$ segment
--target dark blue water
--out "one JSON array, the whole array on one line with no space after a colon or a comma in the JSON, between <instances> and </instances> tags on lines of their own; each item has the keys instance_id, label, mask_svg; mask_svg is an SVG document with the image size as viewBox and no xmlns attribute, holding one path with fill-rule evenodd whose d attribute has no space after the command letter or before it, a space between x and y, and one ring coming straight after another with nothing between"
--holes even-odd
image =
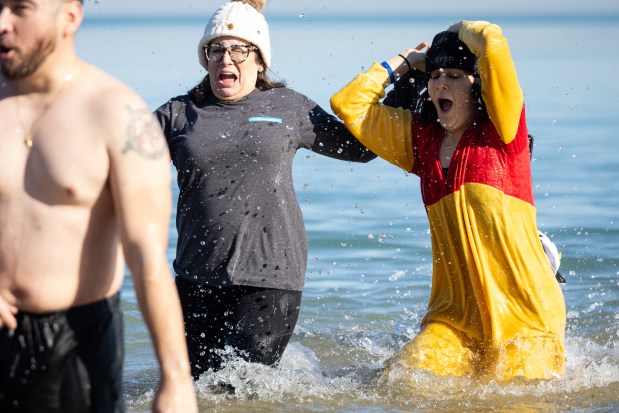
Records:
<instances>
[{"instance_id":1,"label":"dark blue water","mask_svg":"<svg viewBox=\"0 0 619 413\"><path fill-rule=\"evenodd\" d=\"M619 134L619 42L619 13L590 13L581 15L569 14L479 16L501 24L510 44L525 95L530 130L536 137L533 167L539 228L550 234L563 254L561 270L568 282L563 288L568 310L566 377L550 382L475 383L462 379L448 379L419 374L415 391L399 394L375 386L371 378L382 362L416 334L429 295L431 260L427 220L420 198L417 179L379 160L366 165L355 165L322 158L305 151L298 153L295 163L295 185L304 214L310 242L309 263L301 317L290 346L277 370L233 361L227 370L206 377L196 385L202 409L218 411L315 411L362 412L514 411L547 412L610 411L619 409L619 364L617 347L619 328L619 167L617 141ZM426 40L461 17L445 15L386 15L378 9L376 15L270 15L274 73L327 109L330 95L374 61L380 61ZM173 95L182 94L205 75L197 60L197 46L205 21L203 16L145 16L138 17L112 16L87 19L77 42L80 55L133 86L153 109ZM157 368L128 277L123 292L127 329L126 392L132 411L147 411L157 379ZM231 380L239 392L235 397L215 393L209 385L219 379ZM172 226L168 258L173 258L176 235Z\"/></svg>"}]
</instances>

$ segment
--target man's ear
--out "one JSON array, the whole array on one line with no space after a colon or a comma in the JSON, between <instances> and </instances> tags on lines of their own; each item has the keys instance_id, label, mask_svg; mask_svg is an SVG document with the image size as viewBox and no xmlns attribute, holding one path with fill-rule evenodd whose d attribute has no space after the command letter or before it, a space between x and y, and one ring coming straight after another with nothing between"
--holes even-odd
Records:
<instances>
[{"instance_id":1,"label":"man's ear","mask_svg":"<svg viewBox=\"0 0 619 413\"><path fill-rule=\"evenodd\" d=\"M75 35L79 28L83 20L83 6L81 2L77 0L72 0L65 3L62 8L64 29L63 30L63 35L66 36Z\"/></svg>"}]
</instances>

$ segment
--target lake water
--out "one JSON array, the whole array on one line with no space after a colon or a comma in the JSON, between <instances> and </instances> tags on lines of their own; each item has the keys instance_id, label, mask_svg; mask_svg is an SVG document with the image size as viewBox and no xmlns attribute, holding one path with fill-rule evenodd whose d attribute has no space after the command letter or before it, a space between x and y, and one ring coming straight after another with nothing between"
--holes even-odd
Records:
<instances>
[{"instance_id":1,"label":"lake water","mask_svg":"<svg viewBox=\"0 0 619 413\"><path fill-rule=\"evenodd\" d=\"M566 375L550 382L480 383L419 373L414 378L419 387L408 393L377 387L372 380L377 368L416 334L428 300L431 278L431 255L427 220L419 194L418 179L378 159L365 166L335 161L301 150L295 161L295 185L305 218L310 246L307 278L299 324L278 368L252 365L234 359L225 370L204 377L196 385L201 411L237 412L256 411L303 412L431 412L458 411L545 412L618 411L619 405L619 167L617 144L619 125L619 12L608 14L541 16L473 16L501 24L510 44L525 95L530 132L536 136L533 169L539 228L551 235L563 255L561 270L568 283L562 287L567 304ZM433 15L323 16L266 14L270 24L275 74L328 109L328 98L360 71L432 36L463 16ZM78 37L79 55L136 88L152 109L196 84L205 74L197 60L196 46L208 16L96 16L91 18L87 17ZM122 293L126 322L125 393L130 412L148 412L159 372L128 276ZM209 385L218 380L228 380L237 388L237 395L220 394ZM172 225L168 254L171 263L176 242L176 231Z\"/></svg>"}]
</instances>

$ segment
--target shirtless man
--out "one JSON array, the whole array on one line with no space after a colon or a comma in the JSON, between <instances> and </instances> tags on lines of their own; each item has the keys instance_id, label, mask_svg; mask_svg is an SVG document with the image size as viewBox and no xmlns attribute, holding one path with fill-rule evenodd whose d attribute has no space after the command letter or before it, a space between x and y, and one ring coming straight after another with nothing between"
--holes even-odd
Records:
<instances>
[{"instance_id":1,"label":"shirtless man","mask_svg":"<svg viewBox=\"0 0 619 413\"><path fill-rule=\"evenodd\" d=\"M123 340L119 293L124 277L124 259L130 269L141 309L152 338L162 374L153 407L156 412L197 412L197 404L192 385L178 297L165 255L171 206L169 158L165 140L143 101L130 88L76 57L74 39L84 14L81 0L0 0L0 411L51 412L95 411L122 412L122 372Z\"/></svg>"}]
</instances>

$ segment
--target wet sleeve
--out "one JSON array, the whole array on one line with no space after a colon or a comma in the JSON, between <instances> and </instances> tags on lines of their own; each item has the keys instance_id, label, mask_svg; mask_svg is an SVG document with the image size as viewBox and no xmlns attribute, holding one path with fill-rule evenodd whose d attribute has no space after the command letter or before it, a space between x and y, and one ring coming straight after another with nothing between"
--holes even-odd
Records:
<instances>
[{"instance_id":1,"label":"wet sleeve","mask_svg":"<svg viewBox=\"0 0 619 413\"><path fill-rule=\"evenodd\" d=\"M378 101L386 95L384 89L389 79L387 70L375 62L367 72L359 75L331 98L331 106L335 114L340 117L346 126L358 140L378 156L409 172L413 167L413 147L411 137L411 125L412 117L410 111L402 108L394 108L383 105Z\"/></svg>"},{"instance_id":2,"label":"wet sleeve","mask_svg":"<svg viewBox=\"0 0 619 413\"><path fill-rule=\"evenodd\" d=\"M165 136L166 140L169 144L171 136L171 102L167 102L155 110L154 114L157 120L160 124Z\"/></svg>"},{"instance_id":3,"label":"wet sleeve","mask_svg":"<svg viewBox=\"0 0 619 413\"><path fill-rule=\"evenodd\" d=\"M523 93L519 83L507 40L503 35L499 26L482 21L465 21L459 32L459 37L478 58L477 64L481 80L482 94L485 103L491 120L504 143L508 144L516 137L522 113L524 109L524 102Z\"/></svg>"},{"instance_id":4,"label":"wet sleeve","mask_svg":"<svg viewBox=\"0 0 619 413\"><path fill-rule=\"evenodd\" d=\"M357 162L367 162L377 157L351 134L341 121L331 114L327 113L324 109L308 98L302 95L299 95L302 101L299 107L299 112L304 119L300 120L301 145L307 149L320 154L336 159Z\"/></svg>"},{"instance_id":5,"label":"wet sleeve","mask_svg":"<svg viewBox=\"0 0 619 413\"><path fill-rule=\"evenodd\" d=\"M414 69L409 71L398 79L391 90L387 94L383 101L383 105L394 107L401 107L405 109L409 109L413 113L417 112L427 97L427 81L425 73Z\"/></svg>"}]
</instances>

